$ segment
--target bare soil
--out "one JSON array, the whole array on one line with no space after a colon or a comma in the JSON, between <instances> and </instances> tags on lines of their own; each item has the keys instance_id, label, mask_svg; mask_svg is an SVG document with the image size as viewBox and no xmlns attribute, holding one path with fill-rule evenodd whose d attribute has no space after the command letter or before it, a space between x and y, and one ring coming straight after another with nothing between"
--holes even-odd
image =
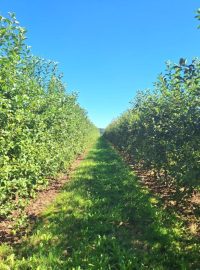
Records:
<instances>
[{"instance_id":1,"label":"bare soil","mask_svg":"<svg viewBox=\"0 0 200 270\"><path fill-rule=\"evenodd\" d=\"M27 233L28 228L30 229L37 219L39 219L41 214L46 207L51 203L69 180L71 175L76 168L84 158L88 151L84 151L86 152L80 155L70 167L67 174L61 175L55 179L51 179L49 184L47 188L43 190L38 191L34 199L30 199L28 205L23 209L23 213L17 210L13 211L10 216L6 219L0 222L0 243L15 243L19 242L22 236ZM17 222L20 218L22 213L25 218L24 224L20 225L16 232L15 229Z\"/></svg>"},{"instance_id":2,"label":"bare soil","mask_svg":"<svg viewBox=\"0 0 200 270\"><path fill-rule=\"evenodd\" d=\"M163 208L167 210L171 211L177 214L181 219L184 223L190 234L195 237L200 238L200 192L196 191L193 192L192 196L183 200L178 201L177 199L175 200L176 187L172 185L170 186L161 179L155 178L154 172L145 170L138 164L133 164L132 160L128 157L124 153L119 151L114 145L110 144L114 150L120 154L123 159L137 175L140 183L144 186L148 188L152 193L161 198L163 204Z\"/></svg>"},{"instance_id":3,"label":"bare soil","mask_svg":"<svg viewBox=\"0 0 200 270\"><path fill-rule=\"evenodd\" d=\"M200 192L195 192L189 197L182 200L175 200L176 187L172 185L170 186L161 179L155 178L153 172L144 170L138 166L130 165L134 171L137 175L140 183L148 188L153 194L157 195L162 200L163 204L163 208L168 209L166 210L171 210L179 215L184 222L188 229L189 233L198 237L200 237Z\"/></svg>"}]
</instances>

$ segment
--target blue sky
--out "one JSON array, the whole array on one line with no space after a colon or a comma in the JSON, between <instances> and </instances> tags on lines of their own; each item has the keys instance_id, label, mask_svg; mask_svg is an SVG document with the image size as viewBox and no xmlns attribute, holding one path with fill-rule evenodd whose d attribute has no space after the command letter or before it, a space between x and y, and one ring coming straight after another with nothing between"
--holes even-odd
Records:
<instances>
[{"instance_id":1,"label":"blue sky","mask_svg":"<svg viewBox=\"0 0 200 270\"><path fill-rule=\"evenodd\" d=\"M31 46L33 54L60 62L59 68L64 74L64 80L67 85L67 91L79 91L79 103L86 109L91 120L99 127L104 127L113 119L129 107L129 102L135 97L137 90L152 88L158 74L165 70L165 61L170 60L178 62L180 57L191 59L200 55L200 30L197 30L198 21L194 18L196 9L200 7L200 0L142 0L138 1L130 0L62 0L53 1L47 0L36 0L32 1L22 0L1 0L0 7L0 13L5 16L10 10L15 13L22 26L27 27L27 44Z\"/></svg>"}]
</instances>

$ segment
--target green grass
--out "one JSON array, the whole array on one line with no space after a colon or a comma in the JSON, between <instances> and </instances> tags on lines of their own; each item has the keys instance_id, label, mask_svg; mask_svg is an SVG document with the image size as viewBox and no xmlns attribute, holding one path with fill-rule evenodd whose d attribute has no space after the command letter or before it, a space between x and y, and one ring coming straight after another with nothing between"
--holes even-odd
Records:
<instances>
[{"instance_id":1,"label":"green grass","mask_svg":"<svg viewBox=\"0 0 200 270\"><path fill-rule=\"evenodd\" d=\"M166 212L158 198L154 197L144 188L139 185L135 175L106 141L100 139L73 174L72 179L65 187L52 205L48 207L34 228L31 235L24 238L23 243L12 249L4 245L0 249L0 269L44 270L49 269L87 269L103 270L112 269L129 270L140 269L197 269L200 264L199 255L199 243L188 236L185 231L180 220L176 217Z\"/></svg>"}]
</instances>

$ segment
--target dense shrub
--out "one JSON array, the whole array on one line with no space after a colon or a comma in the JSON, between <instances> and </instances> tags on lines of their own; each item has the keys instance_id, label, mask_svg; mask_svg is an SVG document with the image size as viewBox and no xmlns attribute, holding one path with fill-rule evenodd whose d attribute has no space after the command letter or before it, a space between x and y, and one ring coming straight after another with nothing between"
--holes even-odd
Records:
<instances>
[{"instance_id":1,"label":"dense shrub","mask_svg":"<svg viewBox=\"0 0 200 270\"><path fill-rule=\"evenodd\" d=\"M30 197L38 187L46 184L48 176L52 176L59 172L67 169L78 154L82 152L86 146L98 132L94 126L88 119L86 112L78 105L76 95L67 93L63 84L55 63L32 56L29 49L25 43L25 31L16 20L15 16L12 13L9 18L0 17L0 168L0 216L4 216L17 205L24 204L24 199Z\"/></svg>"},{"instance_id":2,"label":"dense shrub","mask_svg":"<svg viewBox=\"0 0 200 270\"><path fill-rule=\"evenodd\" d=\"M138 94L130 109L109 125L103 135L116 146L120 150L130 157L133 161L142 165L145 169L152 170L158 175L162 175L169 185L176 184L177 188L177 194L185 196L190 194L200 184L200 60L194 59L191 64L186 65L186 60L181 59L179 65L168 63L166 73L160 75L153 91L145 91Z\"/></svg>"}]
</instances>

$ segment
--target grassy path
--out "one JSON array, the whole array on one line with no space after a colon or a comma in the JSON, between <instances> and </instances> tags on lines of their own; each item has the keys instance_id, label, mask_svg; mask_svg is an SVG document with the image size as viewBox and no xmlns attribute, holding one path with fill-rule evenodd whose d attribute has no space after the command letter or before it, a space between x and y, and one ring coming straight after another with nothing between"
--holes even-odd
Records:
<instances>
[{"instance_id":1,"label":"grassy path","mask_svg":"<svg viewBox=\"0 0 200 270\"><path fill-rule=\"evenodd\" d=\"M6 247L0 251L0 257L4 260L0 269L32 269L37 270L56 269L60 270L65 269L93 269L97 270L118 269L122 270L145 269L198 269L199 256L198 251L199 245L193 243L193 239L187 238L178 220L164 211L159 201L139 185L135 176L116 153L104 140L100 139L85 159L76 170L70 183L66 185L63 191L56 200L43 214L42 218L37 223L31 236L27 237L21 245L11 250ZM10 252L10 257L4 255Z\"/></svg>"}]
</instances>

